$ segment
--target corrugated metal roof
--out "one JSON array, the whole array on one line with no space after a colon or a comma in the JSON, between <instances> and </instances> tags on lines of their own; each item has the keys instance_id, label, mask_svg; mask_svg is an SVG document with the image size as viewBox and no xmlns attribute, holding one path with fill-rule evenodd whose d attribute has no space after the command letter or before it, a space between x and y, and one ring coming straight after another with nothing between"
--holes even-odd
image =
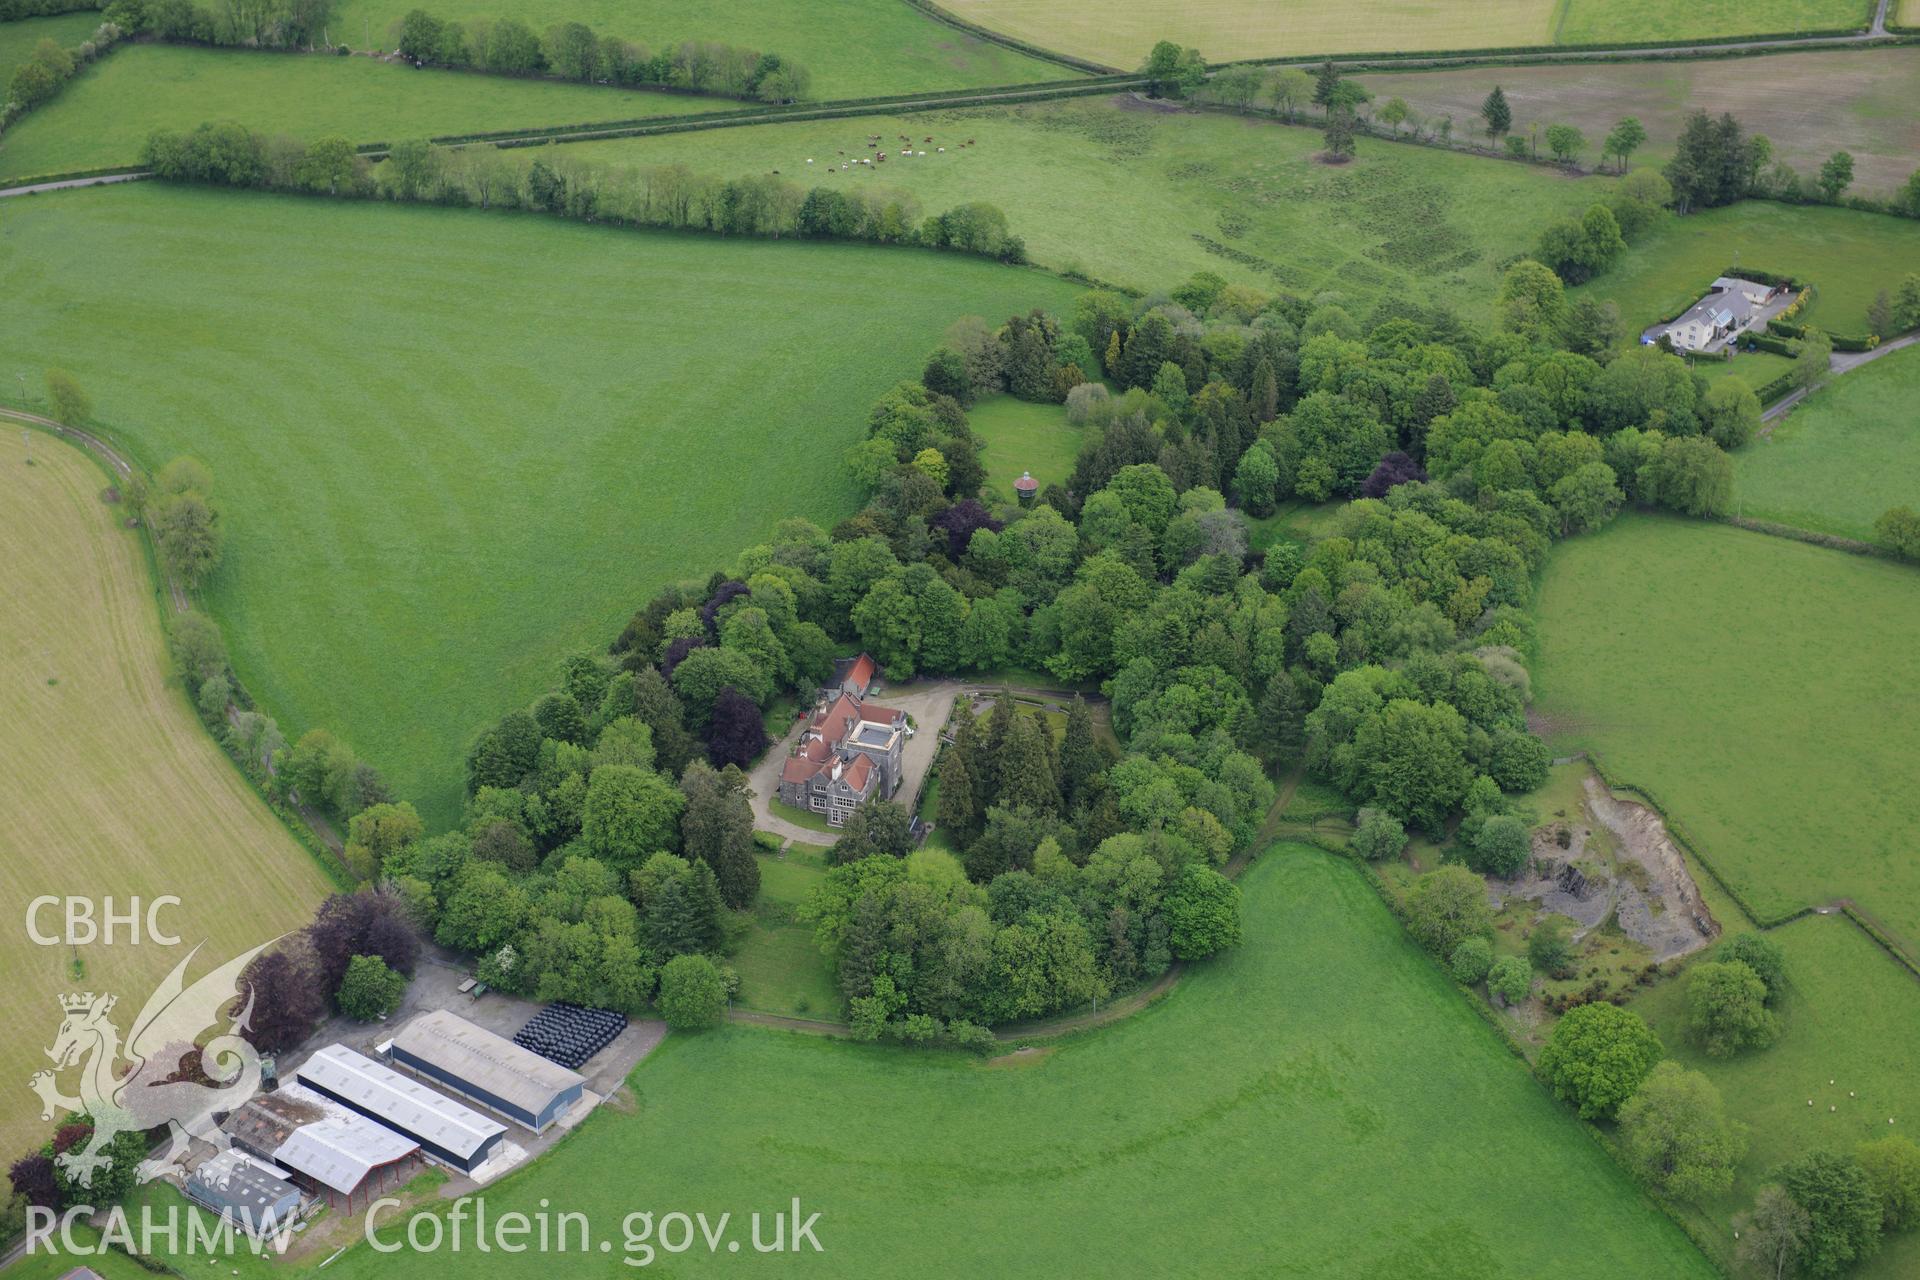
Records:
<instances>
[{"instance_id":1,"label":"corrugated metal roof","mask_svg":"<svg viewBox=\"0 0 1920 1280\"><path fill-rule=\"evenodd\" d=\"M506 1126L342 1045L334 1044L319 1050L298 1069L297 1076L358 1105L390 1125L466 1160L491 1138L506 1133Z\"/></svg>"},{"instance_id":2,"label":"corrugated metal roof","mask_svg":"<svg viewBox=\"0 0 1920 1280\"><path fill-rule=\"evenodd\" d=\"M238 1151L224 1150L210 1156L189 1177L186 1188L190 1197L212 1210L244 1218L253 1226L265 1226L271 1214L285 1218L299 1204L300 1192L293 1184L265 1169Z\"/></svg>"},{"instance_id":3,"label":"corrugated metal roof","mask_svg":"<svg viewBox=\"0 0 1920 1280\"><path fill-rule=\"evenodd\" d=\"M585 1077L444 1009L419 1014L394 1039L394 1046L531 1115L540 1115L559 1095L584 1085Z\"/></svg>"},{"instance_id":4,"label":"corrugated metal roof","mask_svg":"<svg viewBox=\"0 0 1920 1280\"><path fill-rule=\"evenodd\" d=\"M229 1134L265 1152L284 1167L308 1176L342 1194L352 1194L372 1170L399 1161L418 1150L418 1143L294 1082L273 1093L252 1098L227 1124ZM277 1131L267 1127L277 1121Z\"/></svg>"}]
</instances>

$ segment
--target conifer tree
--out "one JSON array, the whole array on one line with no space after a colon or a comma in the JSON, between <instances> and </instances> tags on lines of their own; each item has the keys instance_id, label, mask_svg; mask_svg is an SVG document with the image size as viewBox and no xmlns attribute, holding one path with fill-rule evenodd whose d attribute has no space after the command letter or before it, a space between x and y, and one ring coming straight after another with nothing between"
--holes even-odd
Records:
<instances>
[{"instance_id":1,"label":"conifer tree","mask_svg":"<svg viewBox=\"0 0 1920 1280\"><path fill-rule=\"evenodd\" d=\"M1090 780L1101 771L1103 763L1094 735L1091 713L1082 697L1076 696L1069 711L1064 739L1060 751L1061 790L1064 802L1070 810L1077 810L1088 797Z\"/></svg>"},{"instance_id":2,"label":"conifer tree","mask_svg":"<svg viewBox=\"0 0 1920 1280\"><path fill-rule=\"evenodd\" d=\"M939 827L956 847L964 849L979 833L980 812L976 799L973 778L964 754L955 747L950 747L942 760L939 773L939 796L936 820Z\"/></svg>"}]
</instances>

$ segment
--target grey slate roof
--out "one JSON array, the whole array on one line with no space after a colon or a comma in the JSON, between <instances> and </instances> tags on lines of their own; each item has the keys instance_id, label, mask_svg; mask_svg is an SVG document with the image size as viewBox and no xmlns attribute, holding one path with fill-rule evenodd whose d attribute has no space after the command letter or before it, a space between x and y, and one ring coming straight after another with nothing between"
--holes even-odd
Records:
<instances>
[{"instance_id":1,"label":"grey slate roof","mask_svg":"<svg viewBox=\"0 0 1920 1280\"><path fill-rule=\"evenodd\" d=\"M442 1008L415 1016L395 1037L392 1045L529 1114L539 1115L556 1097L585 1083L585 1077Z\"/></svg>"}]
</instances>

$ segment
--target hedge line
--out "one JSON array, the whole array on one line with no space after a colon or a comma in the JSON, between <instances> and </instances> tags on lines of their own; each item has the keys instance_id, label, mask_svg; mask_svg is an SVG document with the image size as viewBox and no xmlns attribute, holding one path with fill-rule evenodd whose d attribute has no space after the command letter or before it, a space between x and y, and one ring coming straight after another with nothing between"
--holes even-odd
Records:
<instances>
[{"instance_id":1,"label":"hedge line","mask_svg":"<svg viewBox=\"0 0 1920 1280\"><path fill-rule=\"evenodd\" d=\"M948 10L931 0L906 0L907 4L938 22L979 38L1038 59L1096 74L1114 73L1118 69L1072 55L1061 53L982 26Z\"/></svg>"},{"instance_id":2,"label":"hedge line","mask_svg":"<svg viewBox=\"0 0 1920 1280\"><path fill-rule=\"evenodd\" d=\"M1876 924L1849 903L1841 903L1840 908L1841 912L1887 952L1897 963L1915 977L1920 979L1920 965L1900 945L1895 942Z\"/></svg>"},{"instance_id":3,"label":"hedge line","mask_svg":"<svg viewBox=\"0 0 1920 1280\"><path fill-rule=\"evenodd\" d=\"M1755 332L1742 335L1742 343L1757 349L1789 357L1797 355L1799 350L1790 341L1767 332Z\"/></svg>"},{"instance_id":4,"label":"hedge line","mask_svg":"<svg viewBox=\"0 0 1920 1280\"><path fill-rule=\"evenodd\" d=\"M691 116L654 116L627 120L437 136L428 139L437 146L487 142L511 146L566 140L569 136L581 140L699 131L756 123L914 113L922 111L1090 96L1112 91L1113 83L1076 80L998 91L903 98L875 98L775 107L760 111L703 113ZM365 144L361 150L385 151L388 142ZM1145 83L1135 76L1130 82Z\"/></svg>"},{"instance_id":5,"label":"hedge line","mask_svg":"<svg viewBox=\"0 0 1920 1280\"><path fill-rule=\"evenodd\" d=\"M1780 523L1737 516L1722 516L1722 522L1750 531L1856 555L1879 558L1898 559L1894 554L1875 544Z\"/></svg>"},{"instance_id":6,"label":"hedge line","mask_svg":"<svg viewBox=\"0 0 1920 1280\"><path fill-rule=\"evenodd\" d=\"M1810 913L1813 908L1803 907L1778 917L1763 917L1704 854L1696 841L1689 837L1681 824L1655 796L1643 786L1618 780L1608 769L1597 752L1588 750L1587 760L1611 790L1636 796L1661 816L1672 838L1699 862L1718 886L1752 922L1762 928L1771 928L1788 923Z\"/></svg>"},{"instance_id":7,"label":"hedge line","mask_svg":"<svg viewBox=\"0 0 1920 1280\"><path fill-rule=\"evenodd\" d=\"M1743 47L1755 42L1773 40L1814 41L1839 39L1863 34L1868 29L1864 26L1729 36L1684 41L1664 40L1602 42L1556 45L1498 46L1452 50L1387 51L1245 58L1209 64L1211 70L1234 66L1305 65L1331 61L1345 70L1363 70L1369 67L1472 64L1495 65L1499 59L1523 59L1529 63L1592 62L1615 60L1597 56L1616 51L1626 55L1616 60L1653 60L1663 56L1684 59L1755 56L1802 51L1792 46L1756 48ZM1882 39L1856 42L1863 47L1880 48L1913 41L1920 28L1908 28Z\"/></svg>"}]
</instances>

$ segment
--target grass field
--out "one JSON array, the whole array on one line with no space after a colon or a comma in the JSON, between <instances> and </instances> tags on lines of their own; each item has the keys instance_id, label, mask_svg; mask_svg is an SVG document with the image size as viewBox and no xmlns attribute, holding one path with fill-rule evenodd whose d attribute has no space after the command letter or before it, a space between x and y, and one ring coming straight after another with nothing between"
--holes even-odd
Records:
<instances>
[{"instance_id":1,"label":"grass field","mask_svg":"<svg viewBox=\"0 0 1920 1280\"><path fill-rule=\"evenodd\" d=\"M0 140L0 179L135 162L148 133L157 128L190 129L206 121L238 121L265 133L285 132L307 139L340 134L357 143L531 126L710 111L737 105L722 99L408 68L369 59L259 53L158 45L133 45L117 50L82 74L53 102L28 116Z\"/></svg>"},{"instance_id":2,"label":"grass field","mask_svg":"<svg viewBox=\"0 0 1920 1280\"><path fill-rule=\"evenodd\" d=\"M986 443L981 456L987 472L987 483L1008 499L1014 495L1013 483L1029 470L1043 489L1050 483L1065 483L1071 474L1081 443L1082 429L1068 423L1064 407L1023 401L1009 395L1001 395L979 402L968 409L969 425Z\"/></svg>"},{"instance_id":3,"label":"grass field","mask_svg":"<svg viewBox=\"0 0 1920 1280\"><path fill-rule=\"evenodd\" d=\"M1671 1056L1715 1080L1734 1115L1751 1127L1751 1146L1731 1193L1698 1206L1698 1225L1732 1252L1728 1223L1733 1214L1747 1207L1770 1169L1807 1150L1822 1147L1849 1148L1860 1140L1902 1133L1910 1137L1920 1117L1920 985L1842 916L1804 918L1767 934L1786 951L1791 986L1780 1009L1785 1032L1773 1047L1727 1059L1708 1058L1688 1037L1685 982L1665 981L1645 990L1632 1004L1659 1032ZM1920 1274L1920 1235L1888 1235L1887 1246L1870 1266L1852 1274L1889 1280Z\"/></svg>"},{"instance_id":4,"label":"grass field","mask_svg":"<svg viewBox=\"0 0 1920 1280\"><path fill-rule=\"evenodd\" d=\"M1581 162L1595 165L1604 135L1624 116L1639 118L1650 140L1633 158L1637 167L1664 165L1687 115L1694 109L1733 113L1749 131L1769 138L1776 156L1810 179L1833 151L1846 148L1855 158L1855 192L1886 194L1901 186L1920 161L1920 60L1907 48L1781 54L1740 60L1658 61L1462 69L1359 76L1378 104L1398 95L1430 119L1452 115L1457 136L1464 128L1477 133L1479 106L1493 83L1500 83L1512 106L1516 125L1570 123L1582 129L1588 142Z\"/></svg>"},{"instance_id":5,"label":"grass field","mask_svg":"<svg viewBox=\"0 0 1920 1280\"><path fill-rule=\"evenodd\" d=\"M1003 208L1035 261L1152 292L1203 269L1270 290L1335 291L1362 305L1389 291L1476 312L1498 288L1498 264L1529 243L1545 225L1598 199L1611 179L1566 179L1540 168L1365 140L1357 163L1335 170L1312 160L1324 142L1319 130L1209 113L1154 108L1128 95L1017 108L762 126L570 146L569 154L642 162L677 160L725 173L813 172L844 157L868 156L867 136L881 134L878 150L894 152L903 133L929 154L836 173L830 181L890 186L913 192L928 211L982 198Z\"/></svg>"},{"instance_id":6,"label":"grass field","mask_svg":"<svg viewBox=\"0 0 1920 1280\"><path fill-rule=\"evenodd\" d=\"M1155 42L1165 39L1200 48L1210 61L1317 53L1474 48L1551 44L1557 0L1359 0L1345 4L1335 0L1080 0L947 0L947 7L980 25L1050 48L1130 70L1140 65Z\"/></svg>"},{"instance_id":7,"label":"grass field","mask_svg":"<svg viewBox=\"0 0 1920 1280\"><path fill-rule=\"evenodd\" d=\"M1190 971L1173 995L1113 1027L1028 1054L986 1062L741 1027L669 1039L629 1078L637 1106L604 1109L548 1157L487 1193L489 1214L550 1202L588 1213L604 1236L632 1209L672 1206L745 1216L802 1197L826 1253L797 1265L830 1275L1006 1274L1016 1245L1019 1273L1045 1275L1560 1277L1709 1277L1708 1264L1526 1071L1403 932L1355 870L1313 849L1279 845L1245 873L1247 940L1233 953ZM406 1252L385 1259L362 1247L332 1263L328 1277L441 1275L441 1260ZM552 1257L463 1254L470 1275L551 1275ZM676 1275L723 1275L739 1265L702 1247L668 1261ZM1540 1197L1537 1211L1516 1207L1515 1194Z\"/></svg>"},{"instance_id":8,"label":"grass field","mask_svg":"<svg viewBox=\"0 0 1920 1280\"><path fill-rule=\"evenodd\" d=\"M827 969L825 958L814 941L812 926L796 920L794 911L824 879L827 863L822 855L791 844L782 856L760 855L761 891L751 911L752 926L737 952L729 960L741 977L737 1007L785 1015L835 1021L842 1011L842 997Z\"/></svg>"},{"instance_id":9,"label":"grass field","mask_svg":"<svg viewBox=\"0 0 1920 1280\"><path fill-rule=\"evenodd\" d=\"M74 989L113 992L122 996L116 1021L125 1032L155 983L197 943L216 964L301 923L329 885L312 859L256 796L199 724L169 671L152 579L137 536L117 526L114 509L99 501L106 476L85 456L36 432L31 465L17 428L0 433L0 563L5 565L7 607L0 610L0 869L9 924L0 951L8 981L0 992L0 1019L10 1031L0 1052L0 1071L10 1090L0 1112L0 1149L16 1152L45 1129L24 1086L59 1024L58 996ZM126 900L176 894L182 903L160 917L182 946L98 944L71 949L32 945L25 929L27 903L45 894ZM41 916L42 931L60 932L56 911Z\"/></svg>"},{"instance_id":10,"label":"grass field","mask_svg":"<svg viewBox=\"0 0 1920 1280\"><path fill-rule=\"evenodd\" d=\"M1874 518L1897 504L1920 507L1920 431L1912 417L1913 406L1920 401L1920 348L1895 352L1835 379L1776 426L1770 436L1735 454L1735 493L1744 514L1849 537L1870 540Z\"/></svg>"},{"instance_id":11,"label":"grass field","mask_svg":"<svg viewBox=\"0 0 1920 1280\"><path fill-rule=\"evenodd\" d=\"M1705 0L1697 4L1680 6L1664 4L1656 0L1569 0L1556 34L1557 43L1592 44L1619 41L1713 39L1752 34L1781 34L1820 30L1864 29L1870 24L1874 0Z\"/></svg>"},{"instance_id":12,"label":"grass field","mask_svg":"<svg viewBox=\"0 0 1920 1280\"><path fill-rule=\"evenodd\" d=\"M922 14L898 0L738 0L721 6L693 0L650 0L641 7L618 0L436 0L426 8L440 17L465 21L517 16L539 33L562 21L578 21L658 50L688 40L722 41L794 58L812 72L812 98L824 99L990 86L1072 78L1074 71L966 34ZM340 0L335 12L334 33L360 47L395 48L399 18L415 6L411 0Z\"/></svg>"},{"instance_id":13,"label":"grass field","mask_svg":"<svg viewBox=\"0 0 1920 1280\"><path fill-rule=\"evenodd\" d=\"M1681 822L1704 854L1764 919L1839 897L1851 897L1920 953L1920 865L1911 856L1908 792L1920 734L1907 694L1920 680L1920 580L1914 569L1720 525L1631 515L1598 534L1570 540L1548 562L1540 588L1541 656L1535 670L1536 711L1553 748L1595 748L1615 778L1644 786Z\"/></svg>"},{"instance_id":14,"label":"grass field","mask_svg":"<svg viewBox=\"0 0 1920 1280\"><path fill-rule=\"evenodd\" d=\"M1801 277L1814 283L1817 295L1802 315L1806 321L1838 333L1865 334L1865 312L1879 289L1895 289L1904 273L1920 269L1920 222L1844 209L1746 201L1734 205L1666 220L1635 243L1611 270L1576 292L1617 302L1630 341L1643 329L1695 302L1715 277L1736 265Z\"/></svg>"},{"instance_id":15,"label":"grass field","mask_svg":"<svg viewBox=\"0 0 1920 1280\"><path fill-rule=\"evenodd\" d=\"M0 345L25 369L64 364L92 391L99 415L153 467L189 450L212 467L230 528L226 558L209 594L245 683L292 735L321 724L342 735L435 823L455 815L467 742L485 724L550 686L566 653L604 646L635 606L663 581L716 568L789 514L836 520L855 504L840 462L880 391L914 372L955 316L1070 306L1073 287L1040 273L924 251L629 232L520 215L313 201L138 184L16 200L0 237Z\"/></svg>"},{"instance_id":16,"label":"grass field","mask_svg":"<svg viewBox=\"0 0 1920 1280\"><path fill-rule=\"evenodd\" d=\"M63 48L72 48L88 38L100 24L100 14L96 11L85 11L58 15L0 22L0 85L9 82L15 69L28 58L41 39L52 39Z\"/></svg>"}]
</instances>

